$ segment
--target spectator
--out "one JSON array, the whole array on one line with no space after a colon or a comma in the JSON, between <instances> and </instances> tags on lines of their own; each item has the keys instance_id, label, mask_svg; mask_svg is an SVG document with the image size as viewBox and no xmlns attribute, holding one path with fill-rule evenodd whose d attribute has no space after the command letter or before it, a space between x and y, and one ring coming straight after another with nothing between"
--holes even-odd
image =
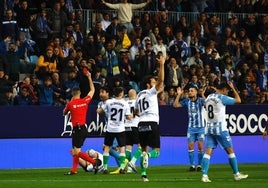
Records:
<instances>
[{"instance_id":1,"label":"spectator","mask_svg":"<svg viewBox=\"0 0 268 188\"><path fill-rule=\"evenodd\" d=\"M156 54L154 54L152 47L152 46L151 42L147 42L145 46L145 54L143 55L141 55L140 64L140 73L141 79L145 77L143 76L150 75L155 75L156 71L156 66L157 68L155 57L156 59Z\"/></svg>"},{"instance_id":2,"label":"spectator","mask_svg":"<svg viewBox=\"0 0 268 188\"><path fill-rule=\"evenodd\" d=\"M109 40L106 44L106 50L103 56L103 60L101 65L102 71L102 76L107 77L107 80L110 81L110 80L113 76L121 74L120 73L120 72L118 64L118 57L112 46L112 44Z\"/></svg>"},{"instance_id":3,"label":"spectator","mask_svg":"<svg viewBox=\"0 0 268 188\"><path fill-rule=\"evenodd\" d=\"M84 36L81 30L80 25L79 23L75 23L74 25L74 29L72 34L75 40L75 45L77 46L81 46L83 44Z\"/></svg>"},{"instance_id":4,"label":"spectator","mask_svg":"<svg viewBox=\"0 0 268 188\"><path fill-rule=\"evenodd\" d=\"M53 50L53 56L55 59L57 65L57 69L59 70L60 73L62 70L64 58L60 57L60 49L58 47L54 47Z\"/></svg>"},{"instance_id":5,"label":"spectator","mask_svg":"<svg viewBox=\"0 0 268 188\"><path fill-rule=\"evenodd\" d=\"M113 17L111 23L106 29L106 36L108 41L112 38L117 38L118 34L117 34L120 27L118 17Z\"/></svg>"},{"instance_id":6,"label":"spectator","mask_svg":"<svg viewBox=\"0 0 268 188\"><path fill-rule=\"evenodd\" d=\"M187 20L186 16L181 16L179 20L176 24L175 23L174 30L175 34L178 31L182 31L183 37L184 35L184 40L188 42L187 37L189 37L191 29L190 30L190 25ZM188 44L189 46L189 43Z\"/></svg>"},{"instance_id":7,"label":"spectator","mask_svg":"<svg viewBox=\"0 0 268 188\"><path fill-rule=\"evenodd\" d=\"M33 99L32 98L29 93L29 89L26 87L21 87L20 92L19 90L18 96L17 94L14 98L14 103L12 104L22 106L33 105L34 103Z\"/></svg>"},{"instance_id":8,"label":"spectator","mask_svg":"<svg viewBox=\"0 0 268 188\"><path fill-rule=\"evenodd\" d=\"M200 51L198 49L194 48L193 49L195 49L195 53L194 50L192 50L192 56L188 59L187 63L189 67L192 65L196 65L198 67L203 69L203 62L200 57L201 55L200 56Z\"/></svg>"},{"instance_id":9,"label":"spectator","mask_svg":"<svg viewBox=\"0 0 268 188\"><path fill-rule=\"evenodd\" d=\"M158 96L158 103L160 106L167 105L167 95L165 91L163 91L159 93Z\"/></svg>"},{"instance_id":10,"label":"spectator","mask_svg":"<svg viewBox=\"0 0 268 188\"><path fill-rule=\"evenodd\" d=\"M134 43L130 48L129 53L130 51L130 60L133 61L134 61L139 54L139 48L142 48L141 39L138 37L136 37L134 41Z\"/></svg>"},{"instance_id":11,"label":"spectator","mask_svg":"<svg viewBox=\"0 0 268 188\"><path fill-rule=\"evenodd\" d=\"M12 42L10 43L9 44L8 51L6 55L6 59L9 65L9 72L8 70L7 75L9 75L9 78L14 81L14 82L19 81L19 76L20 72L26 72L26 65L23 61L21 64L20 59L19 53L16 50L16 45ZM24 66L24 69L22 69L22 66ZM25 71L22 71L23 70Z\"/></svg>"},{"instance_id":12,"label":"spectator","mask_svg":"<svg viewBox=\"0 0 268 188\"><path fill-rule=\"evenodd\" d=\"M56 93L54 95L54 99L53 97L54 102L54 106L61 106L65 105L67 101L65 99L64 93L62 88L63 86L62 82L61 82L59 73L55 72L54 72L51 77L52 79L52 84L54 88L54 85L57 89L61 91L62 92Z\"/></svg>"},{"instance_id":13,"label":"spectator","mask_svg":"<svg viewBox=\"0 0 268 188\"><path fill-rule=\"evenodd\" d=\"M68 101L70 101L72 96L72 89L76 87L79 87L79 83L77 79L77 71L75 70L69 70L67 79L68 80L64 81L62 89L63 89L65 98Z\"/></svg>"},{"instance_id":14,"label":"spectator","mask_svg":"<svg viewBox=\"0 0 268 188\"><path fill-rule=\"evenodd\" d=\"M248 17L244 19L241 25L241 27L245 29L247 35L250 39L251 41L255 41L259 34L258 26L257 26L258 24L256 18L256 16L252 13L251 13L246 16Z\"/></svg>"},{"instance_id":15,"label":"spectator","mask_svg":"<svg viewBox=\"0 0 268 188\"><path fill-rule=\"evenodd\" d=\"M12 89L10 90L6 90L8 91L2 92L0 90L0 106L11 106L13 105L14 95Z\"/></svg>"},{"instance_id":16,"label":"spectator","mask_svg":"<svg viewBox=\"0 0 268 188\"><path fill-rule=\"evenodd\" d=\"M162 11L160 12L155 16L155 20L156 24L159 28L159 32L162 37L164 37L165 32L166 28L166 26L170 26L173 25L169 22L167 13L166 11ZM172 30L173 28L171 27L170 29Z\"/></svg>"},{"instance_id":17,"label":"spectator","mask_svg":"<svg viewBox=\"0 0 268 188\"><path fill-rule=\"evenodd\" d=\"M157 44L153 45L153 52L156 54L158 54L158 52L162 52L163 55L166 60L167 58L167 47L163 42L163 38L159 36L157 38Z\"/></svg>"},{"instance_id":18,"label":"spectator","mask_svg":"<svg viewBox=\"0 0 268 188\"><path fill-rule=\"evenodd\" d=\"M123 0L122 3L113 4L105 2L106 1L102 0L102 3L108 7L112 9L118 10L118 16L120 24L124 25L126 27L127 31L127 33L133 32L133 26L131 22L132 20L132 10L139 9L144 7L150 3L151 1L152 0L148 0L148 1L144 3L136 4L128 3L128 1L127 0Z\"/></svg>"},{"instance_id":19,"label":"spectator","mask_svg":"<svg viewBox=\"0 0 268 188\"><path fill-rule=\"evenodd\" d=\"M174 34L173 36L172 26L170 25L166 25L165 28L164 32L161 34L159 35L161 35L163 39L163 43L169 47L169 43L170 44L173 39L174 41Z\"/></svg>"},{"instance_id":20,"label":"spectator","mask_svg":"<svg viewBox=\"0 0 268 188\"><path fill-rule=\"evenodd\" d=\"M206 43L207 37L209 36L210 32L208 26L207 17L206 13L202 12L201 14L200 12L200 16L199 19L192 24L192 29L195 30L196 30L198 36L200 41L203 41L201 42Z\"/></svg>"},{"instance_id":21,"label":"spectator","mask_svg":"<svg viewBox=\"0 0 268 188\"><path fill-rule=\"evenodd\" d=\"M161 37L160 34L159 27L158 26L154 26L152 30L149 31L149 35L148 35L150 39L151 43L152 41L152 45L158 44L157 43L157 39L155 38L160 37Z\"/></svg>"},{"instance_id":22,"label":"spectator","mask_svg":"<svg viewBox=\"0 0 268 188\"><path fill-rule=\"evenodd\" d=\"M183 80L183 76L182 71L178 64L175 58L171 58L169 64L167 66L167 71L165 79L165 83L166 87L177 87L181 86Z\"/></svg>"},{"instance_id":23,"label":"spectator","mask_svg":"<svg viewBox=\"0 0 268 188\"><path fill-rule=\"evenodd\" d=\"M222 76L224 77L227 82L231 81L232 83L234 75L234 71L232 67L232 64L231 63L227 63L223 74Z\"/></svg>"},{"instance_id":24,"label":"spectator","mask_svg":"<svg viewBox=\"0 0 268 188\"><path fill-rule=\"evenodd\" d=\"M79 23L81 31L85 37L86 33L86 28L87 30L86 26L83 16L84 16L83 13L82 9L78 9L80 10L76 10L75 17L76 15L75 19L76 17L76 22Z\"/></svg>"},{"instance_id":25,"label":"spectator","mask_svg":"<svg viewBox=\"0 0 268 188\"><path fill-rule=\"evenodd\" d=\"M55 92L60 93L61 91L56 88L56 87L52 85L52 81L51 77L48 76L44 78L43 84L40 84L38 87L39 91L38 96L39 96L38 100L38 104L41 106L53 106L54 104L54 96Z\"/></svg>"},{"instance_id":26,"label":"spectator","mask_svg":"<svg viewBox=\"0 0 268 188\"><path fill-rule=\"evenodd\" d=\"M61 9L61 5L59 1L56 1L53 6L52 10L48 12L48 16L47 14L48 19L48 23L50 27L54 32L53 33L52 38L59 37L64 29L67 22L67 16L65 12Z\"/></svg>"},{"instance_id":27,"label":"spectator","mask_svg":"<svg viewBox=\"0 0 268 188\"><path fill-rule=\"evenodd\" d=\"M109 13L106 12L102 14L102 21L101 19L102 28L105 32L107 28L110 24L111 24L110 17Z\"/></svg>"},{"instance_id":28,"label":"spectator","mask_svg":"<svg viewBox=\"0 0 268 188\"><path fill-rule=\"evenodd\" d=\"M43 80L45 77L50 76L51 76L53 72L58 72L57 65L57 63L54 57L53 56L53 49L49 47L49 48L46 49L46 54L44 55L40 55L38 59L38 62L36 67L35 72L38 78L38 79Z\"/></svg>"},{"instance_id":29,"label":"spectator","mask_svg":"<svg viewBox=\"0 0 268 188\"><path fill-rule=\"evenodd\" d=\"M14 81L10 80L9 80L7 75L5 75L4 70L0 68L0 93L3 94L7 92L7 91L14 90L12 89L16 87L15 83L16 84Z\"/></svg>"},{"instance_id":30,"label":"spectator","mask_svg":"<svg viewBox=\"0 0 268 188\"><path fill-rule=\"evenodd\" d=\"M179 63L182 59L183 62L185 62L189 56L189 47L185 41L183 39L183 35L182 31L177 31L176 34L175 38L168 44L168 48L170 52L170 56L176 58L176 59Z\"/></svg>"},{"instance_id":31,"label":"spectator","mask_svg":"<svg viewBox=\"0 0 268 188\"><path fill-rule=\"evenodd\" d=\"M175 87L171 87L167 88L167 105L173 105L174 101L176 97L176 91Z\"/></svg>"},{"instance_id":32,"label":"spectator","mask_svg":"<svg viewBox=\"0 0 268 188\"><path fill-rule=\"evenodd\" d=\"M89 33L87 36L85 41L82 46L82 50L85 58L92 59L94 59L97 55L99 50L97 45L94 40L94 36L93 35Z\"/></svg>"},{"instance_id":33,"label":"spectator","mask_svg":"<svg viewBox=\"0 0 268 188\"><path fill-rule=\"evenodd\" d=\"M261 90L268 91L268 71L266 70L264 65L260 65L259 71L257 73L257 85Z\"/></svg>"},{"instance_id":34,"label":"spectator","mask_svg":"<svg viewBox=\"0 0 268 188\"><path fill-rule=\"evenodd\" d=\"M106 34L106 32L102 29L102 25L101 21L97 21L94 26L90 32L90 34L94 36L94 40L96 43L100 42L101 36L105 36Z\"/></svg>"},{"instance_id":35,"label":"spectator","mask_svg":"<svg viewBox=\"0 0 268 188\"><path fill-rule=\"evenodd\" d=\"M25 76L23 79L22 83L20 83L20 87L19 92L22 88L26 88L33 103L34 104L36 104L38 102L38 98L37 94L34 90L34 87L32 86L30 76Z\"/></svg>"},{"instance_id":36,"label":"spectator","mask_svg":"<svg viewBox=\"0 0 268 188\"><path fill-rule=\"evenodd\" d=\"M37 60L33 60L32 57L37 55L36 54L37 47L36 42L30 39L27 39L26 34L27 33L21 32L19 36L19 41L17 41L18 52L21 60L23 60L26 65L26 73L32 74L36 66ZM37 59L36 57L35 59Z\"/></svg>"},{"instance_id":37,"label":"spectator","mask_svg":"<svg viewBox=\"0 0 268 188\"><path fill-rule=\"evenodd\" d=\"M133 89L138 92L139 92L139 89L136 82L135 81L135 77L134 79L135 74L134 70L132 66L130 59L129 55L130 56L128 51L122 51L119 55L119 66L121 78L123 79L123 83L127 93L130 89Z\"/></svg>"},{"instance_id":38,"label":"spectator","mask_svg":"<svg viewBox=\"0 0 268 188\"><path fill-rule=\"evenodd\" d=\"M0 70L4 72L4 75L8 75L9 73L9 68L10 70L9 66L10 66L6 58L6 56L0 53Z\"/></svg>"},{"instance_id":39,"label":"spectator","mask_svg":"<svg viewBox=\"0 0 268 188\"><path fill-rule=\"evenodd\" d=\"M144 37L149 35L150 30L153 28L154 24L151 18L151 17L150 13L146 12L142 15L141 20L141 26L143 33L142 31L142 36Z\"/></svg>"},{"instance_id":40,"label":"spectator","mask_svg":"<svg viewBox=\"0 0 268 188\"><path fill-rule=\"evenodd\" d=\"M50 39L50 34L54 33L53 32L48 25L47 20L47 13L45 9L43 10L42 10L40 15L38 15L36 23L36 31L37 41L36 41L39 48L40 53L43 54L44 54L47 46Z\"/></svg>"},{"instance_id":41,"label":"spectator","mask_svg":"<svg viewBox=\"0 0 268 188\"><path fill-rule=\"evenodd\" d=\"M17 20L20 32L22 32L26 33L26 38L29 39L31 38L30 31L30 27L31 15L35 13L31 11L28 6L28 2L27 0L23 0L21 1L15 1L14 8L15 13L16 11L16 20Z\"/></svg>"},{"instance_id":42,"label":"spectator","mask_svg":"<svg viewBox=\"0 0 268 188\"><path fill-rule=\"evenodd\" d=\"M0 31L1 33L1 37L2 39L6 39L9 36L14 43L17 39L18 40L19 29L18 25L17 20L14 19L14 14L12 9L8 9L7 11L6 9L5 15L6 15L4 19L3 19L1 23L1 27Z\"/></svg>"},{"instance_id":43,"label":"spectator","mask_svg":"<svg viewBox=\"0 0 268 188\"><path fill-rule=\"evenodd\" d=\"M48 48L56 48L56 46L59 50L59 57L63 58L65 57L64 54L63 48L65 47L62 47L61 38L59 37L53 37L51 41L49 41L49 43L47 47Z\"/></svg>"}]
</instances>

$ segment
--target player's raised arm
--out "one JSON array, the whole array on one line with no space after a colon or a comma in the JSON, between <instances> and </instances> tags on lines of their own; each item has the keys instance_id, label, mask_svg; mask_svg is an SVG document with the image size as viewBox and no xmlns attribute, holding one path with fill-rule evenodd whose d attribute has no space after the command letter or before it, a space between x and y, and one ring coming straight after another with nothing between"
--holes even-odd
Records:
<instances>
[{"instance_id":1,"label":"player's raised arm","mask_svg":"<svg viewBox=\"0 0 268 188\"><path fill-rule=\"evenodd\" d=\"M164 71L165 57L162 55L161 55L157 58L156 59L159 64L159 68L158 77L155 88L156 88L157 91L160 92L164 90Z\"/></svg>"},{"instance_id":2,"label":"player's raised arm","mask_svg":"<svg viewBox=\"0 0 268 188\"><path fill-rule=\"evenodd\" d=\"M180 87L178 87L177 90L177 95L174 101L173 106L173 107L178 108L178 107L182 107L180 103L179 104L179 100L183 92L183 89Z\"/></svg>"},{"instance_id":3,"label":"player's raised arm","mask_svg":"<svg viewBox=\"0 0 268 188\"><path fill-rule=\"evenodd\" d=\"M235 103L241 103L241 99L238 93L238 92L234 86L232 82L227 82L230 87L232 90L234 95L235 101Z\"/></svg>"}]
</instances>

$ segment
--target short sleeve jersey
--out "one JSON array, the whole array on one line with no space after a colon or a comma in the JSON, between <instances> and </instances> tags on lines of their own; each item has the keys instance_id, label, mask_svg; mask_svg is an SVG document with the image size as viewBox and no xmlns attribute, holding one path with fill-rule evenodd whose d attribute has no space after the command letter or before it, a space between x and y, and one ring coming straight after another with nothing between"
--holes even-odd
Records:
<instances>
[{"instance_id":1,"label":"short sleeve jersey","mask_svg":"<svg viewBox=\"0 0 268 188\"><path fill-rule=\"evenodd\" d=\"M132 113L133 117L132 119L128 120L126 118L125 122L125 126L128 127L138 127L139 118L138 116L134 114L135 110L135 107L136 99L130 99L132 100L127 100L127 102L130 108L130 112Z\"/></svg>"},{"instance_id":2,"label":"short sleeve jersey","mask_svg":"<svg viewBox=\"0 0 268 188\"><path fill-rule=\"evenodd\" d=\"M159 109L157 95L157 91L155 87L153 87L150 89L140 91L137 97L135 108L139 110L140 114L140 122L150 122L150 121L159 123Z\"/></svg>"},{"instance_id":3,"label":"short sleeve jersey","mask_svg":"<svg viewBox=\"0 0 268 188\"><path fill-rule=\"evenodd\" d=\"M227 127L226 114L226 105L232 105L235 103L235 99L231 97L225 95L219 94L211 94L206 98L205 103L205 107L206 111L205 112L206 128L206 132L208 132L212 134L218 134L222 131L228 131Z\"/></svg>"},{"instance_id":4,"label":"short sleeve jersey","mask_svg":"<svg viewBox=\"0 0 268 188\"><path fill-rule=\"evenodd\" d=\"M112 98L114 99L109 99L103 104L101 108L107 113L107 130L108 132L117 133L125 131L125 123L124 125L126 115L131 115L130 109L127 103L124 99L120 99Z\"/></svg>"},{"instance_id":5,"label":"short sleeve jersey","mask_svg":"<svg viewBox=\"0 0 268 188\"><path fill-rule=\"evenodd\" d=\"M73 127L77 126L79 124L81 125L86 124L86 120L87 114L88 106L91 101L91 97L89 96L87 96L81 99L76 99L69 102L66 107L66 111L70 111L71 115L71 120Z\"/></svg>"},{"instance_id":6,"label":"short sleeve jersey","mask_svg":"<svg viewBox=\"0 0 268 188\"><path fill-rule=\"evenodd\" d=\"M204 99L200 97L198 97L196 101L192 101L188 98L183 99L180 103L183 106L181 107L187 108L188 112L188 130L192 130L194 131L196 129L204 128L204 125L202 116L202 112L204 103Z\"/></svg>"}]
</instances>

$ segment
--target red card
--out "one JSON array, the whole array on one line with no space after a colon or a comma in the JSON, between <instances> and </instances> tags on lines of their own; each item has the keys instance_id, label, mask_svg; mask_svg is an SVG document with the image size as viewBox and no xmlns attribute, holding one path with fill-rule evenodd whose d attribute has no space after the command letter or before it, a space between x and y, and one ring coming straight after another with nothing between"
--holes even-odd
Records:
<instances>
[{"instance_id":1,"label":"red card","mask_svg":"<svg viewBox=\"0 0 268 188\"><path fill-rule=\"evenodd\" d=\"M83 68L83 72L86 76L88 72L88 69L87 68Z\"/></svg>"}]
</instances>

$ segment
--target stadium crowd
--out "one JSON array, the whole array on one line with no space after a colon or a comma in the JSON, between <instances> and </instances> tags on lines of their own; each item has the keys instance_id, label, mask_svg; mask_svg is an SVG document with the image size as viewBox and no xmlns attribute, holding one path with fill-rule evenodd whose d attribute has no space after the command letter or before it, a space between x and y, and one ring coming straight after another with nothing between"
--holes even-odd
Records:
<instances>
[{"instance_id":1,"label":"stadium crowd","mask_svg":"<svg viewBox=\"0 0 268 188\"><path fill-rule=\"evenodd\" d=\"M176 88L180 86L186 89L191 84L196 85L202 94L203 88L207 91L223 82L232 81L238 90L242 100L242 104L268 104L268 0L231 0L227 1L213 0L165 0L151 1L141 10L145 12L141 15L134 15L131 23L133 27L129 31L120 21L119 17L110 13L111 9L105 6L105 2L88 0L19 0L6 0L0 2L0 105L34 105L57 106L65 105L71 98L71 88L80 86L83 97L88 93L89 88L87 78L83 73L84 68L91 72L96 91L93 99L97 102L99 98L98 87L107 86L112 91L113 87L124 86L126 95L130 89L141 90L142 80L146 75L157 75L158 69L155 59L160 53L166 57L165 70L165 91L159 94L159 105L172 105L176 96ZM200 12L199 17L191 24L184 15L175 23L171 23L168 18L168 12ZM83 14L85 9L91 9L98 10L101 15L92 28L86 28ZM210 12L231 13L226 23L221 23L219 16ZM243 19L237 18L236 13L246 13ZM145 1L129 0L129 3L139 4ZM119 3L115 0L106 2L112 3Z\"/></svg>"}]
</instances>

